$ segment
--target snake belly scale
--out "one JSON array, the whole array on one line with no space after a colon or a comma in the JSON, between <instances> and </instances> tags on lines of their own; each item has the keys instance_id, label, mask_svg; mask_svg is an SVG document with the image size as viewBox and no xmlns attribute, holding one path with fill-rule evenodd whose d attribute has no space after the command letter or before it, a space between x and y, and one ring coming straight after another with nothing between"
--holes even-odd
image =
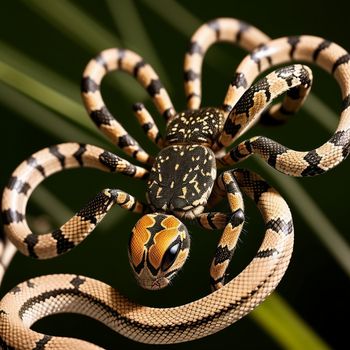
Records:
<instances>
[{"instance_id":1,"label":"snake belly scale","mask_svg":"<svg viewBox=\"0 0 350 350\"><path fill-rule=\"evenodd\" d=\"M123 49L109 49L102 52L88 63L83 75L82 86L83 101L93 122L122 151L145 166L137 166L112 153L91 145L68 143L52 146L33 154L15 170L4 192L2 203L2 214L7 236L22 253L33 258L45 259L67 252L77 245L92 231L115 204L142 215L132 231L129 243L129 258L132 270L140 285L148 289L165 288L187 259L190 246L190 237L182 218L209 230L223 229L210 269L210 282L213 292L202 298L184 305L168 308L155 308L138 305L120 294L116 289L101 282L84 276L63 274L33 278L13 288L0 303L0 345L6 349L99 349L95 345L82 340L45 335L31 330L30 326L40 318L59 312L74 312L90 316L130 339L151 344L175 343L193 340L215 333L243 317L263 301L276 287L287 269L293 249L293 224L290 211L284 199L260 176L248 170L228 169L218 173L217 168L235 164L253 154L257 154L272 167L290 176L315 176L328 171L345 159L349 152L350 136L350 103L349 54L336 44L311 36L291 37L271 40L263 33L245 22L228 18L220 18L202 25L194 34L185 57L185 89L188 109L177 114L165 89L153 68L134 52ZM26 221L26 205L32 191L51 174L74 167L92 167L105 171L122 173L132 178L147 180L146 204L120 189L104 189L60 228L43 235L32 233ZM295 60L314 62L335 76L343 93L343 107L339 124L333 136L325 143L314 150L303 152L291 150L262 135L239 143L226 151L233 143L257 122L267 125L277 125L288 121L290 115L296 112L306 99L312 84L312 71L305 65L295 64L275 70L253 84L254 80L268 68ZM134 104L134 113L149 139L161 149L156 157L147 153L116 119L105 105L100 90L101 80L112 70L121 70L133 75L147 91L167 124L164 138L151 115L142 103ZM211 45L224 41L234 43L251 52L238 66L221 107L201 107L201 68L205 53ZM242 193L254 200L263 217L265 232L261 245L251 263L232 280L226 282L226 272L235 250L245 219ZM224 198L228 204L228 212L210 211ZM284 100L274 105L273 100L284 93Z\"/></svg>"}]
</instances>

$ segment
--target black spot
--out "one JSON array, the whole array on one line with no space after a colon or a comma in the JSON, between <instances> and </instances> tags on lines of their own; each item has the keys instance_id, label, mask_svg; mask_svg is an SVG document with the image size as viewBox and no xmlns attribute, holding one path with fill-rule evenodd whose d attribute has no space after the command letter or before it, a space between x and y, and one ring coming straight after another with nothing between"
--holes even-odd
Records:
<instances>
[{"instance_id":1,"label":"black spot","mask_svg":"<svg viewBox=\"0 0 350 350\"><path fill-rule=\"evenodd\" d=\"M198 94L193 92L189 94L188 94L186 98L186 101L188 101L194 97L200 97L198 98L202 97Z\"/></svg>"},{"instance_id":2,"label":"black spot","mask_svg":"<svg viewBox=\"0 0 350 350\"><path fill-rule=\"evenodd\" d=\"M228 104L224 104L220 107L226 112L230 112L233 108L233 106Z\"/></svg>"},{"instance_id":3,"label":"black spot","mask_svg":"<svg viewBox=\"0 0 350 350\"><path fill-rule=\"evenodd\" d=\"M136 141L128 134L126 134L118 138L118 141L117 146L121 148L132 146L136 145Z\"/></svg>"},{"instance_id":4,"label":"black spot","mask_svg":"<svg viewBox=\"0 0 350 350\"><path fill-rule=\"evenodd\" d=\"M195 53L202 55L203 55L203 51L200 45L196 42L191 42L189 45L189 47L187 53L191 55Z\"/></svg>"},{"instance_id":5,"label":"black spot","mask_svg":"<svg viewBox=\"0 0 350 350\"><path fill-rule=\"evenodd\" d=\"M15 348L7 344L6 343L2 337L0 335L0 349L7 350L16 350Z\"/></svg>"},{"instance_id":6,"label":"black spot","mask_svg":"<svg viewBox=\"0 0 350 350\"><path fill-rule=\"evenodd\" d=\"M258 258L266 258L271 256L275 254L278 254L279 252L278 250L274 248L272 248L268 249L259 251L258 252L255 257Z\"/></svg>"},{"instance_id":7,"label":"black spot","mask_svg":"<svg viewBox=\"0 0 350 350\"><path fill-rule=\"evenodd\" d=\"M142 61L137 62L134 67L133 72L133 76L136 77L138 76L139 70L147 64L144 60L140 60Z\"/></svg>"},{"instance_id":8,"label":"black spot","mask_svg":"<svg viewBox=\"0 0 350 350\"><path fill-rule=\"evenodd\" d=\"M11 209L7 209L2 211L2 220L4 225L8 225L15 222L18 223L24 220L24 214L18 212L18 211Z\"/></svg>"},{"instance_id":9,"label":"black spot","mask_svg":"<svg viewBox=\"0 0 350 350\"><path fill-rule=\"evenodd\" d=\"M315 50L313 54L313 60L316 61L318 57L321 52L322 51L327 48L333 43L327 40L322 41L319 45Z\"/></svg>"},{"instance_id":10,"label":"black spot","mask_svg":"<svg viewBox=\"0 0 350 350\"><path fill-rule=\"evenodd\" d=\"M49 152L58 159L63 169L65 166L65 156L59 152L58 147L59 146L54 145L49 147Z\"/></svg>"},{"instance_id":11,"label":"black spot","mask_svg":"<svg viewBox=\"0 0 350 350\"><path fill-rule=\"evenodd\" d=\"M85 283L86 279L85 278L81 278L81 277L77 275L77 276L73 278L70 282L73 286L74 288L79 289L80 286Z\"/></svg>"},{"instance_id":12,"label":"black spot","mask_svg":"<svg viewBox=\"0 0 350 350\"><path fill-rule=\"evenodd\" d=\"M121 67L123 59L125 58L126 52L124 49L118 49L118 56L117 61L118 67Z\"/></svg>"},{"instance_id":13,"label":"black spot","mask_svg":"<svg viewBox=\"0 0 350 350\"><path fill-rule=\"evenodd\" d=\"M294 54L297 46L300 41L300 36L291 36L287 38L288 42L291 46L290 55L291 58L294 58Z\"/></svg>"},{"instance_id":14,"label":"black spot","mask_svg":"<svg viewBox=\"0 0 350 350\"><path fill-rule=\"evenodd\" d=\"M66 252L75 247L75 244L67 239L66 236L65 238L61 229L58 229L52 232L52 237L57 241L56 246L58 255Z\"/></svg>"},{"instance_id":15,"label":"black spot","mask_svg":"<svg viewBox=\"0 0 350 350\"><path fill-rule=\"evenodd\" d=\"M24 182L17 177L12 175L8 182L7 187L7 188L11 190L15 190L18 193L22 193L25 195L27 195L27 193L31 188L30 184L26 182Z\"/></svg>"},{"instance_id":16,"label":"black spot","mask_svg":"<svg viewBox=\"0 0 350 350\"><path fill-rule=\"evenodd\" d=\"M229 119L228 118L225 124L224 129L225 132L233 137L238 133L242 126L241 124L233 124L231 120Z\"/></svg>"},{"instance_id":17,"label":"black spot","mask_svg":"<svg viewBox=\"0 0 350 350\"><path fill-rule=\"evenodd\" d=\"M233 227L236 227L242 224L245 220L245 216L242 210L243 209L237 209L232 215L229 222L231 223Z\"/></svg>"},{"instance_id":18,"label":"black spot","mask_svg":"<svg viewBox=\"0 0 350 350\"><path fill-rule=\"evenodd\" d=\"M34 288L35 286L35 284L29 280L28 279L26 283L28 288Z\"/></svg>"},{"instance_id":19,"label":"black spot","mask_svg":"<svg viewBox=\"0 0 350 350\"><path fill-rule=\"evenodd\" d=\"M83 155L86 151L86 145L84 144L79 144L79 149L73 154L74 158L78 161L79 165L82 166L84 165L82 157Z\"/></svg>"},{"instance_id":20,"label":"black spot","mask_svg":"<svg viewBox=\"0 0 350 350\"><path fill-rule=\"evenodd\" d=\"M278 219L272 219L266 223L265 228L266 226L266 230L269 229L271 229L276 232L281 232L285 234L285 235L292 234L293 232L293 223L292 221L288 221L288 222L280 218L276 218Z\"/></svg>"},{"instance_id":21,"label":"black spot","mask_svg":"<svg viewBox=\"0 0 350 350\"><path fill-rule=\"evenodd\" d=\"M348 156L350 149L350 129L343 131L339 131L334 134L329 141L330 142L334 144L335 146L339 146L343 147L342 151L342 155L344 158Z\"/></svg>"},{"instance_id":22,"label":"black spot","mask_svg":"<svg viewBox=\"0 0 350 350\"><path fill-rule=\"evenodd\" d=\"M99 84L97 84L94 80L89 77L83 77L81 81L81 92L86 93L91 92L93 93L99 90L100 88Z\"/></svg>"},{"instance_id":23,"label":"black spot","mask_svg":"<svg viewBox=\"0 0 350 350\"><path fill-rule=\"evenodd\" d=\"M223 246L218 246L215 255L214 260L214 264L216 265L224 262L231 259L233 254L233 250L229 250L227 246L221 247Z\"/></svg>"},{"instance_id":24,"label":"black spot","mask_svg":"<svg viewBox=\"0 0 350 350\"><path fill-rule=\"evenodd\" d=\"M17 293L21 292L21 290L19 286L15 286L15 287L11 289L9 293L13 294L17 294Z\"/></svg>"},{"instance_id":25,"label":"black spot","mask_svg":"<svg viewBox=\"0 0 350 350\"><path fill-rule=\"evenodd\" d=\"M321 174L325 172L325 170L321 169L318 165L322 159L322 157L321 156L317 154L316 150L311 150L313 151L308 152L306 156L305 155L303 159L307 161L309 165L307 167L301 174L303 176L313 176Z\"/></svg>"},{"instance_id":26,"label":"black spot","mask_svg":"<svg viewBox=\"0 0 350 350\"><path fill-rule=\"evenodd\" d=\"M184 72L184 79L186 82L195 80L200 78L200 74L199 74L195 72L191 69L190 69Z\"/></svg>"},{"instance_id":27,"label":"black spot","mask_svg":"<svg viewBox=\"0 0 350 350\"><path fill-rule=\"evenodd\" d=\"M143 123L142 128L144 131L145 132L147 133L154 125L153 123L149 122L144 124Z\"/></svg>"},{"instance_id":28,"label":"black spot","mask_svg":"<svg viewBox=\"0 0 350 350\"><path fill-rule=\"evenodd\" d=\"M153 97L158 94L160 93L160 91L163 87L163 86L159 79L152 79L150 83L147 87L146 89L150 96Z\"/></svg>"},{"instance_id":29,"label":"black spot","mask_svg":"<svg viewBox=\"0 0 350 350\"><path fill-rule=\"evenodd\" d=\"M242 73L236 72L230 84L231 84L231 86L239 88L240 87L242 87L246 89L248 85L247 81L245 77L244 73Z\"/></svg>"},{"instance_id":30,"label":"black spot","mask_svg":"<svg viewBox=\"0 0 350 350\"><path fill-rule=\"evenodd\" d=\"M44 337L36 342L36 344L35 348L32 349L34 350L45 350L45 346L53 337L49 335L44 335Z\"/></svg>"},{"instance_id":31,"label":"black spot","mask_svg":"<svg viewBox=\"0 0 350 350\"><path fill-rule=\"evenodd\" d=\"M343 99L342 104L342 111L343 111L349 107L350 105L350 94L348 95Z\"/></svg>"},{"instance_id":32,"label":"black spot","mask_svg":"<svg viewBox=\"0 0 350 350\"><path fill-rule=\"evenodd\" d=\"M116 171L116 169L120 160L119 157L118 157L112 153L107 151L104 151L103 153L99 155L99 161L111 171Z\"/></svg>"},{"instance_id":33,"label":"black spot","mask_svg":"<svg viewBox=\"0 0 350 350\"><path fill-rule=\"evenodd\" d=\"M95 110L91 112L90 111L90 116L94 123L99 127L104 124L105 125L111 125L112 121L114 121L114 118L109 111L105 105L98 110Z\"/></svg>"},{"instance_id":34,"label":"black spot","mask_svg":"<svg viewBox=\"0 0 350 350\"><path fill-rule=\"evenodd\" d=\"M25 242L27 244L27 248L29 253L29 256L33 258L38 258L38 257L34 250L35 245L38 243L38 237L36 234L32 233L29 233L24 240L24 244Z\"/></svg>"},{"instance_id":35,"label":"black spot","mask_svg":"<svg viewBox=\"0 0 350 350\"><path fill-rule=\"evenodd\" d=\"M282 154L288 151L288 148L272 140L265 137L258 137L258 139L254 140L251 144L253 148L254 149L258 150L264 155L269 155L267 160L268 164L269 164L275 168L276 166L277 157Z\"/></svg>"},{"instance_id":36,"label":"black spot","mask_svg":"<svg viewBox=\"0 0 350 350\"><path fill-rule=\"evenodd\" d=\"M218 20L212 20L208 22L207 21L207 25L214 31L215 31L217 41L219 39L220 35L220 25Z\"/></svg>"},{"instance_id":37,"label":"black spot","mask_svg":"<svg viewBox=\"0 0 350 350\"><path fill-rule=\"evenodd\" d=\"M239 21L239 29L236 36L236 42L240 42L242 37L243 33L248 30L251 26L247 23L243 21Z\"/></svg>"},{"instance_id":38,"label":"black spot","mask_svg":"<svg viewBox=\"0 0 350 350\"><path fill-rule=\"evenodd\" d=\"M337 59L332 68L332 74L334 74L334 73L339 66L343 64L348 63L350 59L350 54L347 53Z\"/></svg>"},{"instance_id":39,"label":"black spot","mask_svg":"<svg viewBox=\"0 0 350 350\"><path fill-rule=\"evenodd\" d=\"M212 229L216 230L217 228L213 221L214 217L215 219L215 214L213 213L208 213L206 219L207 217L207 220L209 224Z\"/></svg>"},{"instance_id":40,"label":"black spot","mask_svg":"<svg viewBox=\"0 0 350 350\"><path fill-rule=\"evenodd\" d=\"M256 48L250 56L251 59L257 64L258 70L260 73L261 71L261 60L262 58L266 58L270 65L272 64L272 60L270 56L265 56L267 55L263 53L268 49L268 46L264 44L263 44Z\"/></svg>"},{"instance_id":41,"label":"black spot","mask_svg":"<svg viewBox=\"0 0 350 350\"><path fill-rule=\"evenodd\" d=\"M103 66L106 71L108 71L108 66L102 55L98 55L95 57L95 61L102 66Z\"/></svg>"},{"instance_id":42,"label":"black spot","mask_svg":"<svg viewBox=\"0 0 350 350\"><path fill-rule=\"evenodd\" d=\"M132 107L134 112L138 112L142 110L143 108L144 110L144 106L143 103L138 102L138 103L133 104L133 106Z\"/></svg>"},{"instance_id":43,"label":"black spot","mask_svg":"<svg viewBox=\"0 0 350 350\"><path fill-rule=\"evenodd\" d=\"M170 107L171 108L166 109L163 113L162 115L165 120L169 120L170 118L174 116L174 109Z\"/></svg>"},{"instance_id":44,"label":"black spot","mask_svg":"<svg viewBox=\"0 0 350 350\"><path fill-rule=\"evenodd\" d=\"M45 177L46 177L44 168L42 167L34 157L30 156L27 160L28 165L29 165L34 168L38 170L44 178Z\"/></svg>"}]
</instances>

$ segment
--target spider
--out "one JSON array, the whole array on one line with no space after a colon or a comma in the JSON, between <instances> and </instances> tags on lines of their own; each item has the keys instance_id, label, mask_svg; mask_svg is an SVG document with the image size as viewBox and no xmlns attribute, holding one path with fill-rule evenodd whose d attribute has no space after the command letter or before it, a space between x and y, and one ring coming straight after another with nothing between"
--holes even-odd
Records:
<instances>
[{"instance_id":1,"label":"spider","mask_svg":"<svg viewBox=\"0 0 350 350\"><path fill-rule=\"evenodd\" d=\"M127 154L145 166L137 166L112 153L91 145L68 143L48 147L32 155L15 170L3 195L3 218L7 234L21 252L34 258L49 258L70 250L88 235L115 204L132 212L143 214L133 228L129 243L129 258L132 269L140 285L148 290L166 287L187 259L190 245L190 238L182 218L208 229L224 229L210 268L211 287L224 295L231 289L225 289L225 276L245 220L241 189L256 202L264 218L266 231L265 238L255 257L248 267L234 279L234 304L231 300L225 312L242 307L243 311L237 311L236 320L255 307L276 287L288 266L293 244L293 223L288 207L280 195L263 179L249 170L229 169L217 174L217 168L233 165L253 154L257 154L275 169L292 176L312 176L324 173L344 160L349 151L350 138L349 123L350 88L344 78L350 57L342 48L321 38L309 36L283 38L272 40L256 28L244 22L227 18L219 18L204 24L193 35L184 63L185 90L188 110L176 112L166 91L152 67L134 52L124 49L107 49L89 62L84 72L81 86L83 101L90 116L99 129ZM106 171L118 172L134 178L148 179L145 204L120 189L104 189L62 227L48 234L39 236L31 232L25 220L25 207L31 192L45 178L58 171L79 166L93 167ZM252 85L257 76L270 67L295 59L313 61L334 74L340 84L344 96L342 116L335 134L319 148L306 152L293 151L262 135L230 146L258 121L268 125L283 123L300 108L311 88L312 74L307 66L296 64L277 69ZM101 79L112 70L121 70L133 75L148 92L167 125L164 138L161 134L151 115L143 104L137 102L132 108L146 135L161 149L155 158L148 154L111 114L104 103L100 90ZM240 64L230 84L223 103L220 107L201 107L201 67L206 52L211 45L221 41L232 42L251 52ZM211 211L219 201L226 197L230 208L230 213ZM86 280L77 276L69 282L77 291ZM185 336L186 340L199 337L191 324ZM285 93L282 103L270 104L274 99ZM213 293L212 299L219 300L219 294Z\"/></svg>"}]
</instances>

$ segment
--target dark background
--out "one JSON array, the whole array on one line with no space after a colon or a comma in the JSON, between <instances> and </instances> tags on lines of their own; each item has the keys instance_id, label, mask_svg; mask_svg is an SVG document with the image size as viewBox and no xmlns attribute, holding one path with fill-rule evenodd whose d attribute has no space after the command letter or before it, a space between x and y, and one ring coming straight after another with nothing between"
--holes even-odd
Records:
<instances>
[{"instance_id":1,"label":"dark background","mask_svg":"<svg viewBox=\"0 0 350 350\"><path fill-rule=\"evenodd\" d=\"M209 293L208 270L219 232L207 232L190 226L192 241L191 257L185 268L170 289L154 293L142 290L134 281L127 260L127 244L129 233L138 217L115 208L103 224L79 247L64 256L48 261L35 261L17 254L7 272L1 290L1 296L16 284L28 278L43 274L63 272L77 273L96 278L116 287L131 298L145 304L161 306L179 305ZM348 341L348 325L345 321L350 310L349 294L350 290L349 278L296 208L304 204L287 198L294 216L296 234L295 251L289 268L277 290L310 327L333 348L344 349ZM315 1L271 2L221 1L209 2L198 1L177 1L201 22L218 17L236 17L251 23L273 38L289 35L310 34L324 37L338 43L349 51L348 13L341 3L332 1L327 8ZM39 15L28 2L8 1L2 5L0 27L0 41L8 45L72 83L75 88L71 96L78 99L80 78L86 63L98 51L78 43L72 34L64 31L45 17ZM126 19L123 31L116 26L110 12L111 8L103 1L75 1L70 2L119 38L124 45L137 51L157 69L157 62L162 62L166 75L165 84L178 111L185 108L182 75L183 58L190 36L179 31L142 1L134 2L152 43L158 61L153 63L152 56L142 52L132 40L132 33L136 30L133 22ZM86 142L87 137L58 131L51 111L47 110L47 127L51 132L35 125L18 112L18 108L26 111L27 106L22 98L16 94L12 103L8 98L15 90L0 82L0 110L2 121L0 144L3 151L0 179L2 188L16 166L33 152L53 144L71 140ZM145 187L140 181L87 169L79 169L56 175L45 181L44 186L72 211L78 210L86 201L103 188L114 187L123 189L142 198ZM349 245L348 199L350 192L347 182L350 163L346 161L335 169L320 177L296 180L314 200L323 213L335 226ZM149 346L132 342L89 319L72 315L52 316L39 322L34 329L51 334L81 337L109 349L120 347L145 348ZM224 343L236 348L278 349L282 346L249 316L217 334L191 343L163 347L185 349L193 348L208 349ZM208 64L204 64L203 105L220 105L235 68L245 54L241 49L221 44L208 52ZM306 150L315 147L329 138L331 132L302 111L285 126L269 129L258 126L248 135L266 135L294 149ZM110 109L136 138L140 139L146 149L156 151L145 138L132 115L131 105L135 100L119 82L123 80L136 91L136 98L146 98L137 83L123 73L116 83L110 76L103 86L103 94ZM253 205L247 202L248 223L237 255L233 261L232 276L248 263L261 240L262 226L261 219ZM313 92L335 112L339 112L341 100L340 91L334 79L315 67ZM39 229L47 225L57 225L57 219L62 213L45 213L37 202L30 200L28 212L33 219L31 224ZM2 50L0 59L37 79L36 73L28 67L20 67L18 61L10 62ZM99 136L90 132L89 137L96 138L99 145L121 154ZM174 13L172 19L184 28L192 27L190 22ZM261 170L254 162L250 161L245 166ZM37 113L35 107L29 103L28 113ZM284 189L271 177L271 180L283 194ZM157 117L150 101L146 99L147 105ZM167 1L151 1L164 7ZM7 72L0 70L1 82ZM45 113L41 115L38 110L38 118L45 118Z\"/></svg>"}]
</instances>

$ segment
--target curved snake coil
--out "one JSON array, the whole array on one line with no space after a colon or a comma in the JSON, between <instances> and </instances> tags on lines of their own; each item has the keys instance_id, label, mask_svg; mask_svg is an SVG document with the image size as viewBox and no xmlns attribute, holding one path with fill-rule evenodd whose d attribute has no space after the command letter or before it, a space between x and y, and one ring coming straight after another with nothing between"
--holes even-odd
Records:
<instances>
[{"instance_id":1,"label":"curved snake coil","mask_svg":"<svg viewBox=\"0 0 350 350\"><path fill-rule=\"evenodd\" d=\"M228 170L216 177L214 153L230 145L244 132L259 121L268 124L283 122L301 106L310 89L312 76L307 66L295 65L276 70L251 86L257 76L271 66L297 59L315 62L335 75L341 87L343 95L343 112L336 132L324 145L310 152L296 152L261 136L242 142L225 154L217 153L216 165L229 165L256 153L278 170L294 176L311 176L320 174L334 167L347 156L349 145L349 115L350 95L348 79L349 55L337 45L312 36L283 38L271 41L265 34L243 22L226 18L212 21L200 27L193 37L185 59L185 88L189 110L178 114L154 70L138 55L128 50L112 49L104 51L89 63L84 73L82 84L83 99L91 118L104 133L127 154L143 163L154 165L150 172L98 147L73 143L57 145L38 152L21 164L15 171L4 193L2 210L6 231L10 239L22 253L37 258L47 258L69 251L88 235L115 203L133 212L145 213L150 226L141 225L142 234L157 241L158 225L177 236L182 216L195 220L206 229L224 228L210 271L214 292L203 298L182 306L163 309L140 306L123 297L113 288L90 278L74 275L56 275L39 277L22 283L9 292L0 303L0 345L5 348L26 349L98 349L94 345L81 340L43 335L28 329L35 321L47 315L60 312L76 312L93 317L120 333L134 340L155 344L176 343L200 338L225 328L251 311L274 290L287 268L293 248L293 224L288 206L279 194L257 175L247 170ZM44 179L55 172L79 166L93 167L106 171L119 172L135 178L149 178L148 204L142 203L132 196L118 189L106 189L101 192L62 227L50 233L38 236L30 231L25 219L26 203L32 191ZM123 70L135 76L149 93L168 125L167 133L164 139L145 106L139 103L134 105L134 111L147 136L162 149L155 161L127 132L115 119L104 104L100 90L100 83L105 73L116 69ZM200 78L202 61L209 46L220 41L233 42L250 51L257 47L239 66L226 95L222 108L200 108L201 96ZM202 196L197 200L193 200L189 208L180 212L173 201L164 212L175 214L158 223L156 218L164 203L156 181L165 176L168 165L181 172L186 165L180 158L192 151L194 161L186 170L194 170L200 161L209 166L209 173L203 173L201 182L192 181ZM265 237L252 262L235 278L224 285L225 273L234 251L244 220L240 189L254 200L263 215L265 226ZM130 254L136 276L139 270L143 273L153 260L142 260L142 254L149 254L147 250L132 251L138 244L136 237ZM229 201L230 213L203 212L207 203L211 206L224 197ZM188 243L181 227L182 242L178 241L178 256L188 254ZM286 91L286 96L281 104L270 105L273 99ZM157 262L162 265L167 252L164 247ZM158 286L161 280L155 279L148 287ZM197 123L201 122L202 132L196 131ZM208 184L210 190L201 189L202 183ZM168 158L171 151L177 162ZM164 222L169 219L169 228Z\"/></svg>"}]
</instances>

